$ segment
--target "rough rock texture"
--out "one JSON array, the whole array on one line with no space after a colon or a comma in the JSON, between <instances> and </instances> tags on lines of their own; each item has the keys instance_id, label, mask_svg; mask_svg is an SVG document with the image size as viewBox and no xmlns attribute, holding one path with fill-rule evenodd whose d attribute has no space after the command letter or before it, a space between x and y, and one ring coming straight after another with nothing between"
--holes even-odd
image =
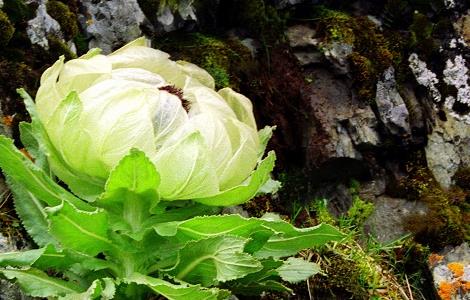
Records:
<instances>
[{"instance_id":1,"label":"rough rock texture","mask_svg":"<svg viewBox=\"0 0 470 300\"><path fill-rule=\"evenodd\" d=\"M388 243L402 237L410 232L405 229L403 225L408 217L410 217L412 214L425 215L427 210L425 203L407 201L409 200L388 197L388 196L383 195L377 197L373 202L375 205L375 209L371 216L368 219L366 223L368 230L379 242Z\"/></svg>"},{"instance_id":2,"label":"rough rock texture","mask_svg":"<svg viewBox=\"0 0 470 300\"><path fill-rule=\"evenodd\" d=\"M341 121L346 121L353 116L355 103L353 102L347 85L338 81L329 71L320 69L312 71L310 75L314 83L310 85L307 94L316 120L319 124L313 124L306 138L307 142L307 159L314 165L318 165L332 158L341 157L360 159L361 157L359 152L355 151L351 139ZM317 136L325 136L325 139L318 139Z\"/></svg>"},{"instance_id":3,"label":"rough rock texture","mask_svg":"<svg viewBox=\"0 0 470 300\"><path fill-rule=\"evenodd\" d=\"M429 259L429 266L431 270L435 287L441 299L464 300L470 299L470 290L467 288L470 283L470 248L467 242L454 248L447 249L439 254L432 254Z\"/></svg>"},{"instance_id":4,"label":"rough rock texture","mask_svg":"<svg viewBox=\"0 0 470 300\"><path fill-rule=\"evenodd\" d=\"M470 167L470 126L462 121L457 120L450 116L446 122L439 121L433 132L429 137L428 143L426 147L426 156L429 167L437 181L444 187L447 188L452 184L452 177L459 168L463 168Z\"/></svg>"},{"instance_id":5,"label":"rough rock texture","mask_svg":"<svg viewBox=\"0 0 470 300\"><path fill-rule=\"evenodd\" d=\"M41 3L38 7L36 13L36 17L28 22L27 34L32 44L37 44L41 46L47 50L49 48L48 35L52 35L62 39L63 37L59 23L50 16L47 12L45 3Z\"/></svg>"},{"instance_id":6,"label":"rough rock texture","mask_svg":"<svg viewBox=\"0 0 470 300\"><path fill-rule=\"evenodd\" d=\"M409 113L403 100L397 89L397 84L395 80L395 72L393 67L390 67L384 72L382 80L377 83L376 99L375 99L381 120L385 126L393 135L406 136L411 134L409 122Z\"/></svg>"},{"instance_id":7,"label":"rough rock texture","mask_svg":"<svg viewBox=\"0 0 470 300\"><path fill-rule=\"evenodd\" d=\"M165 7L162 11L157 12L157 19L158 23L154 25L156 26L157 31L162 30L165 32L173 31L181 28L189 21L197 21L196 11L192 5L193 1L189 0L179 1L178 7L176 11L172 11L169 7Z\"/></svg>"},{"instance_id":8,"label":"rough rock texture","mask_svg":"<svg viewBox=\"0 0 470 300\"><path fill-rule=\"evenodd\" d=\"M97 47L102 49L104 53L109 53L115 48L120 46L141 36L142 32L140 28L144 21L145 17L136 0L125 0L102 1L98 2L90 0L85 0L81 2L87 12L81 16L81 22L87 32L92 38L89 43L89 48Z\"/></svg>"}]
</instances>

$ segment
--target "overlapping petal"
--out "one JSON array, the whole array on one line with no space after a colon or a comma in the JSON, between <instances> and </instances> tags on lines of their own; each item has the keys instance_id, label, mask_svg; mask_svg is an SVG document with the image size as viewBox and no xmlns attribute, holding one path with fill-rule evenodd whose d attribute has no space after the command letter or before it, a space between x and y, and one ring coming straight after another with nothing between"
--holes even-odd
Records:
<instances>
[{"instance_id":1,"label":"overlapping petal","mask_svg":"<svg viewBox=\"0 0 470 300\"><path fill-rule=\"evenodd\" d=\"M223 205L243 202L254 195L268 179L274 163L274 154L261 161L271 130L267 129L257 132L251 100L227 87L216 93L214 80L208 72L191 63L182 61L172 61L167 53L150 48L147 41L142 38L130 43L107 56L101 55L99 49L93 49L83 56L65 63L63 57L44 73L36 99L37 111L46 131L45 135L55 154L49 156L50 164L54 172L78 194L91 200L97 197L92 191L100 191L100 182L104 182L115 165L133 148L138 148L151 159L160 175L159 192L163 200L194 199L205 204L212 201L211 205Z\"/></svg>"}]
</instances>

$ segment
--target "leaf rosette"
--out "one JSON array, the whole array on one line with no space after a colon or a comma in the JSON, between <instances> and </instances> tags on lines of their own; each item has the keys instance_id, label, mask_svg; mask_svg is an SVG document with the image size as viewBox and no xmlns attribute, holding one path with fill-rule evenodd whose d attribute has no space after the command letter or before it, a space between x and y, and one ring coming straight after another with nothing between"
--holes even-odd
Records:
<instances>
[{"instance_id":1,"label":"leaf rosette","mask_svg":"<svg viewBox=\"0 0 470 300\"><path fill-rule=\"evenodd\" d=\"M273 169L274 153L270 153L263 163L262 158L272 129L268 127L258 132L250 100L227 87L215 92L214 79L203 69L186 61L171 61L167 53L151 48L145 38L139 38L107 56L100 54L100 49L92 49L82 57L65 62L63 56L42 75L35 103L38 119L44 130L42 137L51 169L75 194L92 201L103 191L106 180L119 161L134 148L143 151L156 167L161 179L159 194L163 200L181 200L190 199L211 205L232 205L248 201L269 178L269 172Z\"/></svg>"}]
</instances>

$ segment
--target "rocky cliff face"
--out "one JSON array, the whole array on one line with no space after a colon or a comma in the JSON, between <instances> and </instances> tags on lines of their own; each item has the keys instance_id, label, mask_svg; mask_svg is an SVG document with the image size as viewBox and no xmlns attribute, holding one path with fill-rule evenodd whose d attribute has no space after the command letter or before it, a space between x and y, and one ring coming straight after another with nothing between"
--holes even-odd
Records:
<instances>
[{"instance_id":1,"label":"rocky cliff face","mask_svg":"<svg viewBox=\"0 0 470 300\"><path fill-rule=\"evenodd\" d=\"M144 34L154 41L154 46L168 52L175 58L189 60L207 69L215 79L218 87L231 86L252 98L260 125L276 125L277 129L270 147L276 150L279 158L276 176L284 180L285 189L274 199L267 199L282 213L289 214L293 208L292 203L308 203L325 197L330 212L337 216L344 214L354 201L348 189L352 179L361 183L358 192L361 198L375 204L375 210L366 223L370 232L384 243L411 232L416 241L436 251L468 241L470 234L470 91L468 70L470 55L470 6L467 1L451 0L324 1L200 0L163 1L153 0L82 0L2 0L0 7L0 112L5 130L14 137L18 136L17 123L28 118L14 89L23 85L34 96L41 72L61 55L70 60L97 46L106 53Z\"/></svg>"}]
</instances>

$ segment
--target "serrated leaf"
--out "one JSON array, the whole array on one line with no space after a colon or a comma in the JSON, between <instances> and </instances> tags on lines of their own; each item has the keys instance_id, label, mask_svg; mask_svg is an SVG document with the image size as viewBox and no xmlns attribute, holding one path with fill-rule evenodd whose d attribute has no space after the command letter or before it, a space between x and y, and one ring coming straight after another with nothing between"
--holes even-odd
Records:
<instances>
[{"instance_id":1,"label":"serrated leaf","mask_svg":"<svg viewBox=\"0 0 470 300\"><path fill-rule=\"evenodd\" d=\"M22 143L25 147L28 152L34 159L34 163L42 170L47 174L50 174L49 166L47 161L47 157L41 152L39 144L34 134L31 123L24 122L20 122L19 126L20 134L20 138Z\"/></svg>"},{"instance_id":2,"label":"serrated leaf","mask_svg":"<svg viewBox=\"0 0 470 300\"><path fill-rule=\"evenodd\" d=\"M260 227L263 223L263 221L255 218L245 218L239 215L216 215L212 216L203 216L197 217L181 222L174 222L158 224L154 226L155 230L161 235L169 236L173 236L177 234L180 239L189 240L196 240L223 235L233 235L247 238L252 234L255 229Z\"/></svg>"},{"instance_id":3,"label":"serrated leaf","mask_svg":"<svg viewBox=\"0 0 470 300\"><path fill-rule=\"evenodd\" d=\"M226 299L231 295L228 291L215 288L210 289L195 285L181 284L177 285L160 279L146 276L136 273L125 279L125 281L129 283L134 283L147 286L155 292L165 297L170 300L185 300L189 299L194 300L211 300Z\"/></svg>"},{"instance_id":4,"label":"serrated leaf","mask_svg":"<svg viewBox=\"0 0 470 300\"><path fill-rule=\"evenodd\" d=\"M144 152L133 148L128 155L123 158L111 173L107 181L103 195L97 201L97 206L105 208L109 214L112 229L123 231L135 239L140 240L146 228L142 225L150 218L150 210L157 205L159 198L157 190L160 179L154 165L146 156Z\"/></svg>"},{"instance_id":5,"label":"serrated leaf","mask_svg":"<svg viewBox=\"0 0 470 300\"><path fill-rule=\"evenodd\" d=\"M246 276L246 275L257 271L262 268L261 263L250 255L243 252L243 248L248 240L243 238L225 235L227 236L218 236L187 243L179 252L179 259L178 263L170 273L179 279L192 283L200 283L204 286L209 286L219 282L223 282Z\"/></svg>"},{"instance_id":6,"label":"serrated leaf","mask_svg":"<svg viewBox=\"0 0 470 300\"><path fill-rule=\"evenodd\" d=\"M57 184L47 175L20 152L14 145L12 140L0 135L0 153L3 153L0 157L0 167L7 176L15 183L21 186L40 200L50 206L58 205L64 200L68 201L83 210L89 210L92 208L88 204L77 198Z\"/></svg>"},{"instance_id":7,"label":"serrated leaf","mask_svg":"<svg viewBox=\"0 0 470 300\"><path fill-rule=\"evenodd\" d=\"M331 225L323 224L313 227L299 229L284 221L266 221L264 225L275 232L263 246L260 250L256 251L253 255L258 258L269 258L267 257L279 258L294 255L300 251L312 247L325 245L327 242L334 241L339 241L343 239L345 235Z\"/></svg>"},{"instance_id":8,"label":"serrated leaf","mask_svg":"<svg viewBox=\"0 0 470 300\"><path fill-rule=\"evenodd\" d=\"M30 266L45 252L46 248L40 248L42 249L27 250L29 251L6 252L0 253L0 267L8 267L6 266L15 267L19 267Z\"/></svg>"},{"instance_id":9,"label":"serrated leaf","mask_svg":"<svg viewBox=\"0 0 470 300\"><path fill-rule=\"evenodd\" d=\"M107 214L101 210L97 210L93 212L82 211L65 202L60 205L48 210L50 223L50 232L60 243L64 247L93 256L109 249L113 246L107 235L108 227Z\"/></svg>"},{"instance_id":10,"label":"serrated leaf","mask_svg":"<svg viewBox=\"0 0 470 300\"><path fill-rule=\"evenodd\" d=\"M273 170L276 157L274 152L270 151L265 159L263 159L247 181L248 182L222 192L221 193L211 197L194 199L192 200L206 205L219 206L230 206L242 204L253 198L261 187L268 181L271 171Z\"/></svg>"},{"instance_id":11,"label":"serrated leaf","mask_svg":"<svg viewBox=\"0 0 470 300\"><path fill-rule=\"evenodd\" d=\"M113 299L115 292L115 288L114 281L110 278L104 278L102 279L98 279L93 281L89 288L84 293L79 293L69 294L63 297L59 297L59 299L64 300L88 300L97 299L106 300Z\"/></svg>"},{"instance_id":12,"label":"serrated leaf","mask_svg":"<svg viewBox=\"0 0 470 300\"><path fill-rule=\"evenodd\" d=\"M7 181L14 196L14 203L15 209L21 220L24 227L35 243L42 247L48 244L57 244L56 240L52 237L48 231L48 224L47 215L44 210L44 204L37 197L22 186L23 185L18 184L7 176Z\"/></svg>"},{"instance_id":13,"label":"serrated leaf","mask_svg":"<svg viewBox=\"0 0 470 300\"><path fill-rule=\"evenodd\" d=\"M295 283L306 280L312 276L320 272L321 271L320 267L316 264L311 262L306 261L300 258L290 257L284 262L285 263L276 270L282 279L288 282Z\"/></svg>"},{"instance_id":14,"label":"serrated leaf","mask_svg":"<svg viewBox=\"0 0 470 300\"><path fill-rule=\"evenodd\" d=\"M71 293L84 292L81 288L70 282L51 277L50 277L43 272L36 269L23 269L19 270L15 269L0 269L0 274L10 280L16 280L17 283L26 294L35 297L56 297L65 295Z\"/></svg>"}]
</instances>

